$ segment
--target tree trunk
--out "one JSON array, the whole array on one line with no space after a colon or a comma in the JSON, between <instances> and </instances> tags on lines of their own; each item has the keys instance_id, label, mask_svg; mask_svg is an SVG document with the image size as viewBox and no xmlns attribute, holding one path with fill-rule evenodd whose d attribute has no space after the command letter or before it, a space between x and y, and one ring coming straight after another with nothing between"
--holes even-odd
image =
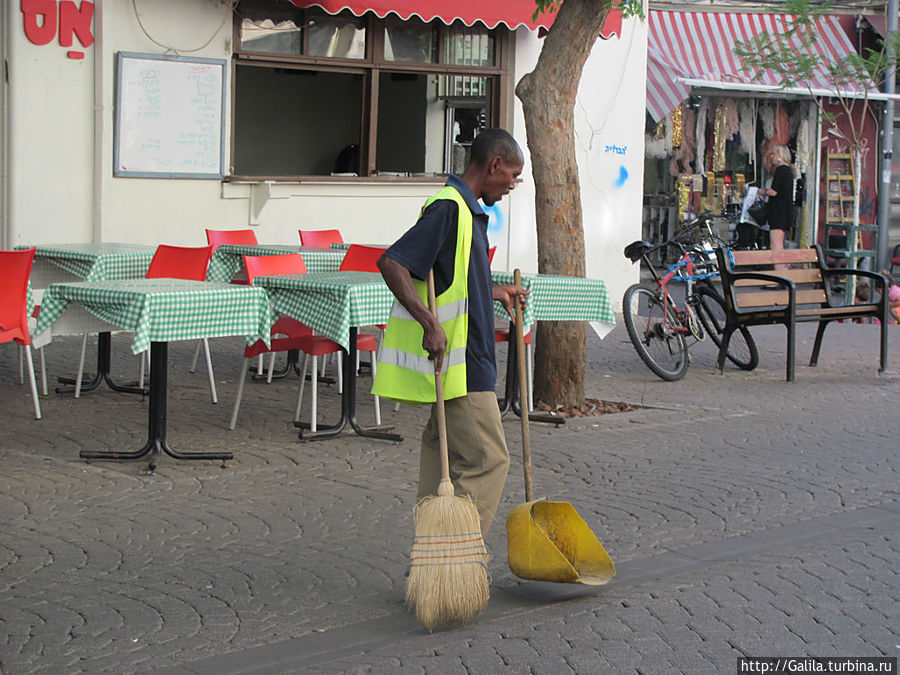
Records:
<instances>
[{"instance_id":1,"label":"tree trunk","mask_svg":"<svg viewBox=\"0 0 900 675\"><path fill-rule=\"evenodd\" d=\"M522 102L536 194L535 198L539 273L585 277L585 251L580 189L575 152L574 113L577 90L584 65L596 41L609 9L609 0L568 0L563 2L545 41L534 71L524 76L516 86L516 95ZM535 398L554 406L580 406L584 401L584 378L586 351L584 322L541 322L537 328L534 382Z\"/></svg>"}]
</instances>

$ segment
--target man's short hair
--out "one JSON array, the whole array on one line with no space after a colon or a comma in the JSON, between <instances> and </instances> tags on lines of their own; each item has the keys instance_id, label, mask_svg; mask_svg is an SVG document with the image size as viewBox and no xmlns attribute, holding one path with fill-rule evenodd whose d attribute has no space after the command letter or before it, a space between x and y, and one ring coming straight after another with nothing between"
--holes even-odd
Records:
<instances>
[{"instance_id":1,"label":"man's short hair","mask_svg":"<svg viewBox=\"0 0 900 675\"><path fill-rule=\"evenodd\" d=\"M498 156L504 161L510 163L518 163L522 158L522 153L518 144L512 135L504 129L498 128L488 128L479 133L472 143L470 159L472 163L481 166L485 166L492 157Z\"/></svg>"}]
</instances>

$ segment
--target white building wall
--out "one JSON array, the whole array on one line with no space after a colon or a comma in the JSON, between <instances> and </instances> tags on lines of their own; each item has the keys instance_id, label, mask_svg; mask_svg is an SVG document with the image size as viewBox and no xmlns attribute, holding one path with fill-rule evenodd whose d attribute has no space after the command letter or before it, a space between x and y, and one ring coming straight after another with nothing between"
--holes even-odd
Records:
<instances>
[{"instance_id":1,"label":"white building wall","mask_svg":"<svg viewBox=\"0 0 900 675\"><path fill-rule=\"evenodd\" d=\"M369 243L391 243L415 221L423 201L437 189L439 182L316 181L299 183L227 183L216 180L113 177L116 55L121 51L162 54L170 48L182 55L231 60L231 15L226 3L209 0L161 0L139 3L140 23L131 2L99 0L95 4L94 45L85 49L84 60L67 59L66 49L54 43L37 47L25 38L22 15L16 6L9 14L11 171L8 240L12 245L96 240L191 245L205 244L204 228L231 229L253 226L261 243L296 243L298 229L340 228L348 240ZM588 275L605 279L615 300L638 275L621 255L623 246L640 235L645 79L646 30L642 21L625 20L622 39L598 40L586 67L576 106L577 149L583 195ZM534 190L526 151L525 182L492 211L491 242L499 247L493 267L536 271L536 229L534 223ZM535 34L520 28L516 33L515 79L532 69L543 42ZM230 165L231 67L227 68L226 167ZM513 134L526 146L521 104L515 101Z\"/></svg>"},{"instance_id":2,"label":"white building wall","mask_svg":"<svg viewBox=\"0 0 900 675\"><path fill-rule=\"evenodd\" d=\"M9 162L7 215L8 230L3 238L8 247L38 241L86 241L91 239L92 208L93 124L93 48L79 50L77 39L71 49L81 51L86 57L80 60L67 58L68 49L59 45L56 39L45 45L35 45L26 38L19 2L9 2L5 16L7 24L4 28L8 44L8 148L4 148Z\"/></svg>"},{"instance_id":3,"label":"white building wall","mask_svg":"<svg viewBox=\"0 0 900 675\"><path fill-rule=\"evenodd\" d=\"M639 279L639 269L624 258L622 251L627 244L640 238L643 190L644 122L646 92L646 61L647 27L643 20L632 18L623 21L623 36L598 40L586 63L576 100L576 150L582 199L587 276L605 280L616 310L620 310L623 291ZM526 156L525 182L516 188L512 202L509 251L510 267L520 266L524 271L533 272L537 267L537 242L534 207L534 187L529 160ZM518 29L515 70L518 76L534 69L542 42L527 30ZM525 125L521 104L516 100L514 134L525 145Z\"/></svg>"}]
</instances>

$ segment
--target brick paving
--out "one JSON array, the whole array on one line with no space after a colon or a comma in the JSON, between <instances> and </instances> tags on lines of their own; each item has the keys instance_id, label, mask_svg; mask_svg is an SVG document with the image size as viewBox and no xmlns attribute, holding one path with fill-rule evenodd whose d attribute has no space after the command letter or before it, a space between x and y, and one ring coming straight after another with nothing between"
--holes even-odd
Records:
<instances>
[{"instance_id":1,"label":"brick paving","mask_svg":"<svg viewBox=\"0 0 900 675\"><path fill-rule=\"evenodd\" d=\"M486 613L464 628L427 634L402 606L417 470L417 445L426 410L383 406L383 416L406 436L399 445L344 434L335 440L299 444L291 421L297 378L247 385L237 430L227 431L242 348L239 338L212 341L220 404L211 405L204 372L188 373L193 343L170 346L168 439L175 449L228 449L236 453L233 462L181 462L164 455L154 476L145 474L146 462L82 461L77 452L84 448L133 450L145 443L147 400L101 388L76 399L52 393L42 400L44 420L32 418L28 387L17 385L15 350L0 347L0 516L0 667L3 673L145 672L200 673L597 673L734 672L737 657L751 655L900 656L900 527L897 429L890 423L900 399L900 326L892 327L888 373L877 375L877 326L833 323L826 334L818 368L805 367L813 337L812 326L799 327L797 382L784 383L784 328L754 328L762 362L752 373L726 366L725 376L714 375L715 350L708 342L694 346L687 376L677 384L660 381L640 361L620 324L603 342L589 334L586 395L647 406L638 412L574 420L559 428L532 423L535 493L574 504L618 564L618 576L603 588L520 581L507 570L503 514L523 499L518 418L504 420L513 463L498 522L488 536L493 595ZM46 348L50 377L74 373L80 339L67 337ZM113 337L114 376L131 380L139 367L124 335ZM320 420L338 411L335 388L321 385ZM359 414L365 424L373 420L372 398L363 394Z\"/></svg>"}]
</instances>

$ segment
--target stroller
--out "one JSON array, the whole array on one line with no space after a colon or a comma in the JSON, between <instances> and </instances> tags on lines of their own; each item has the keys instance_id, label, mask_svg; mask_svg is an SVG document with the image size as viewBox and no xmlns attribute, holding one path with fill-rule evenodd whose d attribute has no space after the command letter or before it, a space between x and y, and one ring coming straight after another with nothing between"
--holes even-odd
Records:
<instances>
[{"instance_id":1,"label":"stroller","mask_svg":"<svg viewBox=\"0 0 900 675\"><path fill-rule=\"evenodd\" d=\"M736 238L734 244L734 249L764 249L769 247L769 233L767 225L758 223L749 213L750 208L759 203L765 203L765 197L759 193L759 187L749 187L743 201L740 219L736 226L735 231Z\"/></svg>"}]
</instances>

